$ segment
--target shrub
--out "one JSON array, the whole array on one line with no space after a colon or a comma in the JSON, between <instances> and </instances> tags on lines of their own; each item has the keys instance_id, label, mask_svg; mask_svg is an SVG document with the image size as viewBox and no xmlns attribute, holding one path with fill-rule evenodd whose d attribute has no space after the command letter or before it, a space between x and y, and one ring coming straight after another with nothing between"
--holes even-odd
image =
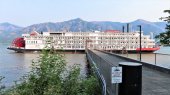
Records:
<instances>
[{"instance_id":1,"label":"shrub","mask_svg":"<svg viewBox=\"0 0 170 95\"><path fill-rule=\"evenodd\" d=\"M1 84L1 82L4 77L0 76L0 95L1 95L5 87L5 86Z\"/></svg>"}]
</instances>

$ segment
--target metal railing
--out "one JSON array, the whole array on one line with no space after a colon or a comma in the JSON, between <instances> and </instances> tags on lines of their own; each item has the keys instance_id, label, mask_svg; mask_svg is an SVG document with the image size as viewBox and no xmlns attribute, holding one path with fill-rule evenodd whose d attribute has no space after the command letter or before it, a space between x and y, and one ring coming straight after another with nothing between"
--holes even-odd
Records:
<instances>
[{"instance_id":1,"label":"metal railing","mask_svg":"<svg viewBox=\"0 0 170 95\"><path fill-rule=\"evenodd\" d=\"M117 66L116 64L114 65L113 63L115 62L111 63L107 61L107 60L102 58L94 53L93 51L89 50L87 50L87 53L90 58L88 59L92 60L95 65L95 69L96 67L98 72L105 81L106 86L105 90L106 89L107 94L112 95L116 95L118 90L117 87L119 87L115 84L112 84L111 81L111 71L112 67Z\"/></svg>"},{"instance_id":2,"label":"metal railing","mask_svg":"<svg viewBox=\"0 0 170 95\"><path fill-rule=\"evenodd\" d=\"M103 76L99 71L99 69L96 64L93 60L91 56L88 51L87 49L86 54L87 52L87 58L89 62L94 68L94 70L101 84L102 88L102 95L106 95L106 84L105 80Z\"/></svg>"},{"instance_id":3,"label":"metal railing","mask_svg":"<svg viewBox=\"0 0 170 95\"><path fill-rule=\"evenodd\" d=\"M169 57L170 59L170 54L156 53L155 52L155 56L154 60L155 58L154 62L156 63L153 63L157 66L163 67L169 69L170 69L170 64L168 64L170 61Z\"/></svg>"},{"instance_id":4,"label":"metal railing","mask_svg":"<svg viewBox=\"0 0 170 95\"><path fill-rule=\"evenodd\" d=\"M170 74L170 66L168 69L167 67L167 63L166 65L166 69L164 66L160 66L162 62L163 64L164 62L162 61L167 61L168 64L169 62L169 58L170 56L166 54L159 54L161 53L157 54L159 53L155 54L156 56L156 58L153 57L152 59L153 61L152 63L145 61L140 61L136 58L137 59L133 58L129 58L129 54L127 58L127 56L123 56L119 54L112 53L105 51L99 51L113 56L116 56L122 59L124 59L130 62L135 62L143 64L142 65L151 69L154 69L164 73ZM164 60L160 59L162 60L158 59L162 57L161 56L165 59ZM154 60L155 60L156 63L154 63ZM149 60L151 60L150 58ZM153 55L154 57L154 54Z\"/></svg>"}]
</instances>

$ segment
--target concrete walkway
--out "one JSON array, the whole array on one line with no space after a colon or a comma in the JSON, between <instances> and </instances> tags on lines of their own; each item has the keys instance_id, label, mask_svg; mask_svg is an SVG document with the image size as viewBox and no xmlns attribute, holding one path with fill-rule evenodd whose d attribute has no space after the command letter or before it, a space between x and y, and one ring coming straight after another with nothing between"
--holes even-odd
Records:
<instances>
[{"instance_id":1,"label":"concrete walkway","mask_svg":"<svg viewBox=\"0 0 170 95\"><path fill-rule=\"evenodd\" d=\"M142 95L170 95L170 75L165 73L160 72L146 67L144 65L142 68ZM115 56L114 55L112 56L108 54L98 51L93 50L94 53L95 51L95 55L96 54L101 57L101 58L106 60L114 65L118 65L120 61L121 62L125 62L129 61Z\"/></svg>"}]
</instances>

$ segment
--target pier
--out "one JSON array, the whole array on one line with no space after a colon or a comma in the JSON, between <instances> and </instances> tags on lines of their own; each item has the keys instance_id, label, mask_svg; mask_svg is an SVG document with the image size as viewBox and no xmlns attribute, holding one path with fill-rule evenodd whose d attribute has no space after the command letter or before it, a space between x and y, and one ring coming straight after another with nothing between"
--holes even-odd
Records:
<instances>
[{"instance_id":1,"label":"pier","mask_svg":"<svg viewBox=\"0 0 170 95\"><path fill-rule=\"evenodd\" d=\"M111 68L119 66L121 62L133 62L137 63L142 64L142 85L141 94L138 95L169 95L170 93L170 70L162 67L160 67L150 64L136 60L128 58L112 53L104 51L94 50L88 50L86 51L87 55L87 59L91 65L92 62L95 67L96 70L99 74L98 73L100 81L101 80L103 88L103 95L120 95L120 93L117 93L120 91L119 87L121 83L119 84L115 84L111 83Z\"/></svg>"}]
</instances>

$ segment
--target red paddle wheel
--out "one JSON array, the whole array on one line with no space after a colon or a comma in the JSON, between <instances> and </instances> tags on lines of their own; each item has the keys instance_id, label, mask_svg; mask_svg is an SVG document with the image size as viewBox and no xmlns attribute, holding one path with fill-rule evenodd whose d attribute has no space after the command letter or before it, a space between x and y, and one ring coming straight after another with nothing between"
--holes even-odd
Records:
<instances>
[{"instance_id":1,"label":"red paddle wheel","mask_svg":"<svg viewBox=\"0 0 170 95\"><path fill-rule=\"evenodd\" d=\"M25 47L25 43L24 38L19 37L15 39L14 39L12 43L12 47L18 47L16 48Z\"/></svg>"}]
</instances>

